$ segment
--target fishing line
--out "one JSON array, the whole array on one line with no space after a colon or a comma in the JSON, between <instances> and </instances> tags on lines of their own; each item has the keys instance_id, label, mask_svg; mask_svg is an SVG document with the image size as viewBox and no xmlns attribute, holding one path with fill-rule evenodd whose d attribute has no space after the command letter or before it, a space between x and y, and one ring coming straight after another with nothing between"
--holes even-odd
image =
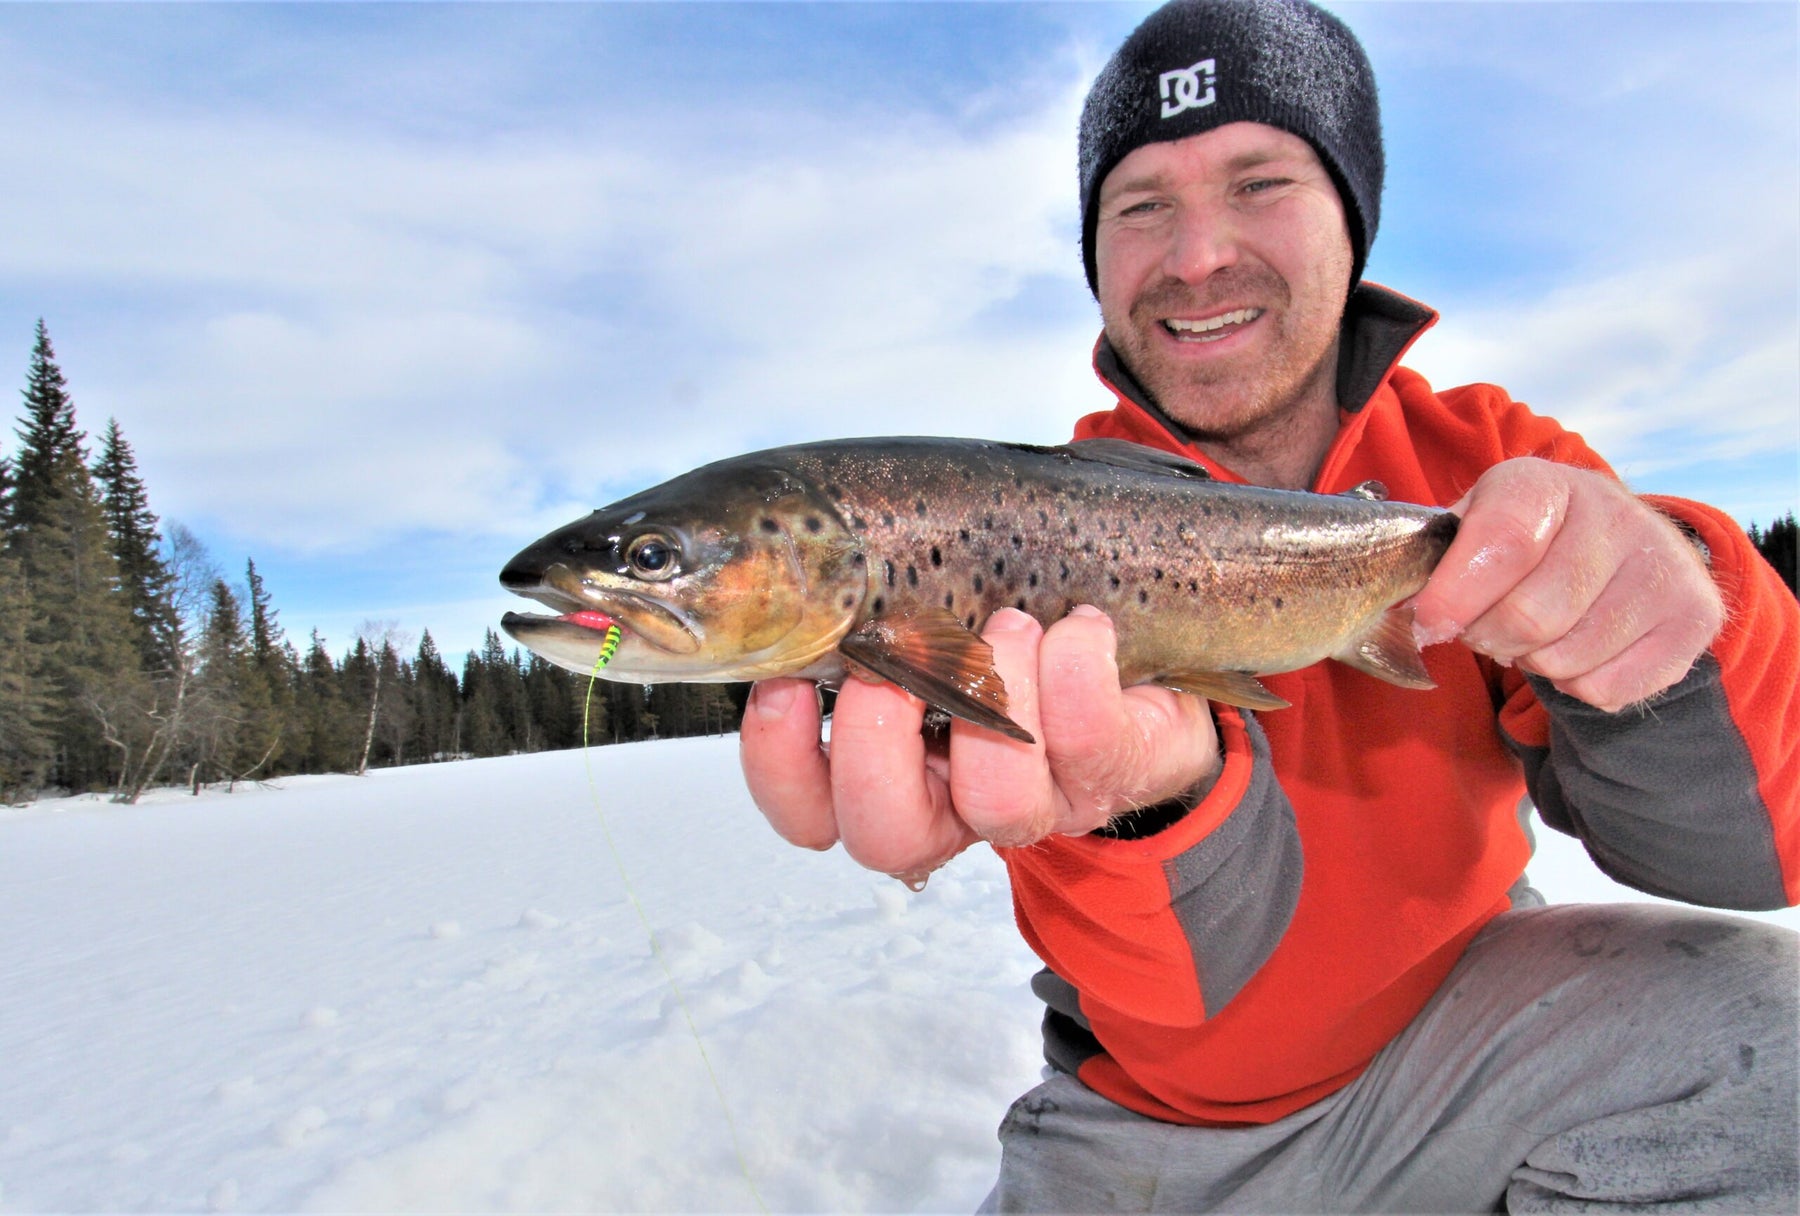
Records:
<instances>
[{"instance_id":1,"label":"fishing line","mask_svg":"<svg viewBox=\"0 0 1800 1216\"><path fill-rule=\"evenodd\" d=\"M617 868L622 885L647 937L653 954L691 1034L717 1098L730 1134L733 1150L747 1186L759 1210L766 1214L770 1212L755 1183L744 1153L738 1128L720 1081L708 1054L694 1018L633 885L616 844L600 799L591 761L590 726L593 695L603 669L615 654L622 636L618 624L608 624L603 642L591 673L584 700L582 732L584 765L591 797L609 851Z\"/></svg>"}]
</instances>

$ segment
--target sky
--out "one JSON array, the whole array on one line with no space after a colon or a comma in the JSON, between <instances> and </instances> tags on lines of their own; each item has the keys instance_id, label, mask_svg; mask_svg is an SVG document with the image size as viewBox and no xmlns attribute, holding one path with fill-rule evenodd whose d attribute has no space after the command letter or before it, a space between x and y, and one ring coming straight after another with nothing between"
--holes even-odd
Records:
<instances>
[{"instance_id":1,"label":"sky","mask_svg":"<svg viewBox=\"0 0 1800 1216\"><path fill-rule=\"evenodd\" d=\"M316 628L339 653L370 623L460 657L514 603L495 582L505 559L549 528L695 465L757 447L858 434L941 434L1058 443L1078 416L1109 404L1087 365L1099 318L1080 271L1073 134L1085 86L1151 4L738 3L693 4L0 4L0 378L23 388L34 324L43 317L89 435L115 416L136 452L156 513L195 532L228 574L254 559L296 644ZM1489 380L1585 435L1638 490L1696 497L1763 524L1800 505L1800 10L1788 3L1336 3L1365 43L1381 84L1389 175L1368 275L1443 312L1407 361L1439 386Z\"/></svg>"}]
</instances>

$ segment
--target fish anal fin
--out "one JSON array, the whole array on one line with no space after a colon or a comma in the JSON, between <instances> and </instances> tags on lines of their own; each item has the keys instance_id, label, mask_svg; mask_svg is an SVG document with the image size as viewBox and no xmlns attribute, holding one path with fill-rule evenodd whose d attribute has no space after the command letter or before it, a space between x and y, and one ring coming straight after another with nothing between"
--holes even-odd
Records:
<instances>
[{"instance_id":1,"label":"fish anal fin","mask_svg":"<svg viewBox=\"0 0 1800 1216\"><path fill-rule=\"evenodd\" d=\"M1201 696L1213 701L1255 710L1270 710L1286 708L1290 703L1272 693L1256 679L1253 673L1233 671L1168 672L1157 677L1155 683L1179 691Z\"/></svg>"},{"instance_id":2,"label":"fish anal fin","mask_svg":"<svg viewBox=\"0 0 1800 1216\"><path fill-rule=\"evenodd\" d=\"M1425 666L1412 629L1413 612L1410 600L1391 607L1342 651L1334 656L1338 661L1377 678L1402 687L1422 690L1436 687Z\"/></svg>"},{"instance_id":3,"label":"fish anal fin","mask_svg":"<svg viewBox=\"0 0 1800 1216\"><path fill-rule=\"evenodd\" d=\"M1008 699L1004 682L994 669L992 651L988 644L947 611L936 609L913 613L885 615L870 620L839 642L839 651L855 665L877 674L949 714L1023 742L1035 742L1033 736L1007 717Z\"/></svg>"}]
</instances>

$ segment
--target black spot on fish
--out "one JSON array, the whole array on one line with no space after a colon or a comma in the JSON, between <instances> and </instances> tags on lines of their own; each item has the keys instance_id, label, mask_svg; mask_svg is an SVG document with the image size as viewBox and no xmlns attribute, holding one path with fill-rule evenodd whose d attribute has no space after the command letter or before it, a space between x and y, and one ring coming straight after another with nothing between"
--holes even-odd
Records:
<instances>
[{"instance_id":1,"label":"black spot on fish","mask_svg":"<svg viewBox=\"0 0 1800 1216\"><path fill-rule=\"evenodd\" d=\"M809 533L818 534L823 530L823 522L821 518L817 516L808 516L803 523Z\"/></svg>"},{"instance_id":2,"label":"black spot on fish","mask_svg":"<svg viewBox=\"0 0 1800 1216\"><path fill-rule=\"evenodd\" d=\"M859 531L866 531L868 526L866 518L858 514L852 516L852 522L853 528Z\"/></svg>"},{"instance_id":3,"label":"black spot on fish","mask_svg":"<svg viewBox=\"0 0 1800 1216\"><path fill-rule=\"evenodd\" d=\"M1023 539L1021 535L1015 533L1010 538L1012 546L1015 550L1022 550L1023 544Z\"/></svg>"},{"instance_id":4,"label":"black spot on fish","mask_svg":"<svg viewBox=\"0 0 1800 1216\"><path fill-rule=\"evenodd\" d=\"M1252 605L1257 603L1257 597L1256 593L1252 591L1247 593L1247 602Z\"/></svg>"},{"instance_id":5,"label":"black spot on fish","mask_svg":"<svg viewBox=\"0 0 1800 1216\"><path fill-rule=\"evenodd\" d=\"M1284 607L1284 602L1282 596L1275 596L1272 601L1274 609L1278 611Z\"/></svg>"},{"instance_id":6,"label":"black spot on fish","mask_svg":"<svg viewBox=\"0 0 1800 1216\"><path fill-rule=\"evenodd\" d=\"M866 565L866 555L860 552L854 554L851 560L853 565L858 567L862 567Z\"/></svg>"},{"instance_id":7,"label":"black spot on fish","mask_svg":"<svg viewBox=\"0 0 1800 1216\"><path fill-rule=\"evenodd\" d=\"M769 534L775 534L781 532L780 524L774 519L770 517L764 517L759 520L759 527L762 532Z\"/></svg>"},{"instance_id":8,"label":"black spot on fish","mask_svg":"<svg viewBox=\"0 0 1800 1216\"><path fill-rule=\"evenodd\" d=\"M1034 589L1038 586L1039 580L1039 575L1035 572L1031 572L1028 577L1028 586Z\"/></svg>"},{"instance_id":9,"label":"black spot on fish","mask_svg":"<svg viewBox=\"0 0 1800 1216\"><path fill-rule=\"evenodd\" d=\"M1162 581L1165 576L1165 572L1161 567L1153 569L1153 576L1156 581Z\"/></svg>"},{"instance_id":10,"label":"black spot on fish","mask_svg":"<svg viewBox=\"0 0 1800 1216\"><path fill-rule=\"evenodd\" d=\"M855 598L854 593L844 595L842 603L842 607L847 610L853 608L855 604Z\"/></svg>"},{"instance_id":11,"label":"black spot on fish","mask_svg":"<svg viewBox=\"0 0 1800 1216\"><path fill-rule=\"evenodd\" d=\"M881 519L884 527L892 528L895 524L895 516L890 512L883 512Z\"/></svg>"},{"instance_id":12,"label":"black spot on fish","mask_svg":"<svg viewBox=\"0 0 1800 1216\"><path fill-rule=\"evenodd\" d=\"M942 555L940 550L937 546L933 546L930 551L930 559L931 563L934 568L941 568L942 564Z\"/></svg>"},{"instance_id":13,"label":"black spot on fish","mask_svg":"<svg viewBox=\"0 0 1800 1216\"><path fill-rule=\"evenodd\" d=\"M1049 523L1049 516L1047 512L1041 508L1036 512L1040 522L1040 526L1044 527L1048 527Z\"/></svg>"},{"instance_id":14,"label":"black spot on fish","mask_svg":"<svg viewBox=\"0 0 1800 1216\"><path fill-rule=\"evenodd\" d=\"M1001 490L997 489L993 491L992 497L995 506L1004 506L1004 496Z\"/></svg>"},{"instance_id":15,"label":"black spot on fish","mask_svg":"<svg viewBox=\"0 0 1800 1216\"><path fill-rule=\"evenodd\" d=\"M1191 594L1197 593L1197 583L1193 580L1189 580L1187 586L1190 593Z\"/></svg>"},{"instance_id":16,"label":"black spot on fish","mask_svg":"<svg viewBox=\"0 0 1800 1216\"><path fill-rule=\"evenodd\" d=\"M885 603L884 597L878 597L874 601L872 607L874 615L879 616L883 611Z\"/></svg>"},{"instance_id":17,"label":"black spot on fish","mask_svg":"<svg viewBox=\"0 0 1800 1216\"><path fill-rule=\"evenodd\" d=\"M1212 509L1210 505L1202 503L1201 506L1201 511L1204 517L1211 517L1212 513Z\"/></svg>"},{"instance_id":18,"label":"black spot on fish","mask_svg":"<svg viewBox=\"0 0 1800 1216\"><path fill-rule=\"evenodd\" d=\"M965 543L970 541L971 537L969 529L963 528L959 530L959 539Z\"/></svg>"},{"instance_id":19,"label":"black spot on fish","mask_svg":"<svg viewBox=\"0 0 1800 1216\"><path fill-rule=\"evenodd\" d=\"M975 575L973 579L973 589L975 593L979 594L983 591L984 583L981 575Z\"/></svg>"},{"instance_id":20,"label":"black spot on fish","mask_svg":"<svg viewBox=\"0 0 1800 1216\"><path fill-rule=\"evenodd\" d=\"M1149 598L1147 591L1140 589L1137 594L1138 601L1140 605L1147 604Z\"/></svg>"},{"instance_id":21,"label":"black spot on fish","mask_svg":"<svg viewBox=\"0 0 1800 1216\"><path fill-rule=\"evenodd\" d=\"M927 503L922 499L918 499L915 503L915 509L918 516L925 517L928 513Z\"/></svg>"},{"instance_id":22,"label":"black spot on fish","mask_svg":"<svg viewBox=\"0 0 1800 1216\"><path fill-rule=\"evenodd\" d=\"M916 588L919 584L919 579L917 570L915 566L909 564L907 568L907 580L909 585Z\"/></svg>"},{"instance_id":23,"label":"black spot on fish","mask_svg":"<svg viewBox=\"0 0 1800 1216\"><path fill-rule=\"evenodd\" d=\"M945 593L944 600L944 605L946 609L952 609L954 605L954 591Z\"/></svg>"},{"instance_id":24,"label":"black spot on fish","mask_svg":"<svg viewBox=\"0 0 1800 1216\"><path fill-rule=\"evenodd\" d=\"M1022 612L1026 611L1026 599L1023 597L1019 597L1015 602L1015 607Z\"/></svg>"},{"instance_id":25,"label":"black spot on fish","mask_svg":"<svg viewBox=\"0 0 1800 1216\"><path fill-rule=\"evenodd\" d=\"M890 560L885 562L885 582L890 588L895 585L896 575L896 569L893 562Z\"/></svg>"},{"instance_id":26,"label":"black spot on fish","mask_svg":"<svg viewBox=\"0 0 1800 1216\"><path fill-rule=\"evenodd\" d=\"M975 627L975 617L972 612L965 617L965 627L972 631Z\"/></svg>"},{"instance_id":27,"label":"black spot on fish","mask_svg":"<svg viewBox=\"0 0 1800 1216\"><path fill-rule=\"evenodd\" d=\"M1115 590L1119 589L1121 585L1121 579L1116 575L1109 575L1109 582L1111 587Z\"/></svg>"},{"instance_id":28,"label":"black spot on fish","mask_svg":"<svg viewBox=\"0 0 1800 1216\"><path fill-rule=\"evenodd\" d=\"M834 483L829 483L824 487L824 491L828 497L840 500L843 496L841 488Z\"/></svg>"},{"instance_id":29,"label":"black spot on fish","mask_svg":"<svg viewBox=\"0 0 1800 1216\"><path fill-rule=\"evenodd\" d=\"M1066 562L1060 563L1060 580L1066 582L1070 576L1070 569Z\"/></svg>"},{"instance_id":30,"label":"black spot on fish","mask_svg":"<svg viewBox=\"0 0 1800 1216\"><path fill-rule=\"evenodd\" d=\"M1003 558L996 558L993 563L993 571L996 576L1003 576L1005 571L1005 562Z\"/></svg>"}]
</instances>

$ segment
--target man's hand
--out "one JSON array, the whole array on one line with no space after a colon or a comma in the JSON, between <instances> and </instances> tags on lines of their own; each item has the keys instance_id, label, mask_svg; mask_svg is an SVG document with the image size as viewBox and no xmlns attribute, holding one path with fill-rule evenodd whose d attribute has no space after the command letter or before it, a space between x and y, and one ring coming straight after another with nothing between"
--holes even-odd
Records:
<instances>
[{"instance_id":1,"label":"man's hand","mask_svg":"<svg viewBox=\"0 0 1800 1216\"><path fill-rule=\"evenodd\" d=\"M1722 598L1696 549L1671 522L1604 475L1538 459L1516 459L1491 467L1453 509L1463 517L1458 536L1415 603L1415 631L1423 645L1459 638L1476 651L1548 679L1561 691L1604 710L1616 711L1652 696L1680 680L1714 639L1725 618Z\"/></svg>"},{"instance_id":2,"label":"man's hand","mask_svg":"<svg viewBox=\"0 0 1800 1216\"><path fill-rule=\"evenodd\" d=\"M839 841L861 865L909 880L919 880L981 838L1001 846L1025 846L1053 833L1081 834L1102 826L1115 814L1176 796L1214 777L1222 764L1210 712L1205 700L1153 686L1119 688L1114 627L1100 611L1083 605L1046 631L1025 614L1006 608L989 619L983 633L1009 694L1009 715L1039 741L1028 745L958 720L951 723L947 751L921 737L924 704L891 684L847 680L836 699L830 748L821 748L817 701L807 683L786 678L759 683L745 712L740 759L752 797L779 834L792 843L822 850Z\"/></svg>"}]
</instances>

